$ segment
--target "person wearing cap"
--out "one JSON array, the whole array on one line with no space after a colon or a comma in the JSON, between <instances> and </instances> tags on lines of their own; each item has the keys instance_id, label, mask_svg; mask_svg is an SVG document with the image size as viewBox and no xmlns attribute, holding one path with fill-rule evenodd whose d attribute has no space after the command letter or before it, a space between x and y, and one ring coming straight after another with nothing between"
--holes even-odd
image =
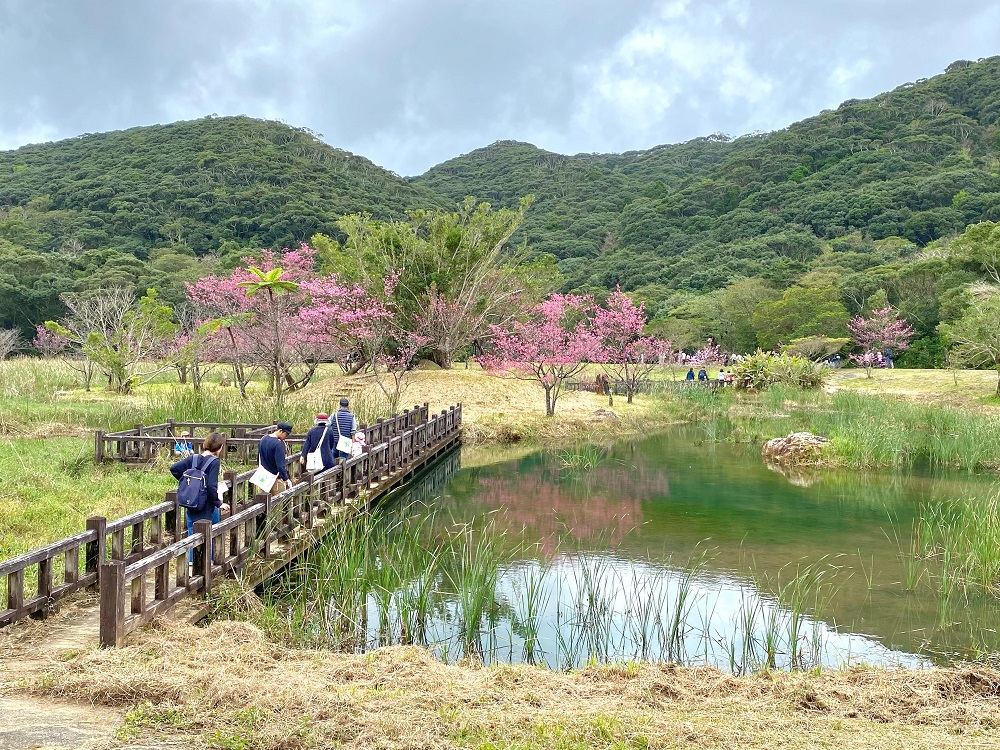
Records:
<instances>
[{"instance_id":1,"label":"person wearing cap","mask_svg":"<svg viewBox=\"0 0 1000 750\"><path fill-rule=\"evenodd\" d=\"M185 430L180 433L180 434L175 443L173 450L175 454L183 457L187 457L194 454L194 450L190 438L191 436L189 431Z\"/></svg>"},{"instance_id":2,"label":"person wearing cap","mask_svg":"<svg viewBox=\"0 0 1000 750\"><path fill-rule=\"evenodd\" d=\"M353 413L349 411L349 402L346 397L342 397L339 402L339 408L334 417L331 431L335 433L334 446L342 435L350 439L358 429L358 425L356 417ZM338 458L346 459L350 457L350 453L338 450L336 454Z\"/></svg>"},{"instance_id":3,"label":"person wearing cap","mask_svg":"<svg viewBox=\"0 0 1000 750\"><path fill-rule=\"evenodd\" d=\"M292 432L293 426L287 422L278 422L273 432L261 438L258 448L258 457L260 465L267 471L278 476L270 492L271 495L276 495L285 490L290 484L290 479L286 467L286 458L285 441Z\"/></svg>"},{"instance_id":4,"label":"person wearing cap","mask_svg":"<svg viewBox=\"0 0 1000 750\"><path fill-rule=\"evenodd\" d=\"M336 430L331 427L329 414L323 413L317 413L314 420L314 427L309 430L301 450L300 463L304 471L306 464L306 456L319 448L324 471L333 467L335 463L335 454L337 437Z\"/></svg>"}]
</instances>

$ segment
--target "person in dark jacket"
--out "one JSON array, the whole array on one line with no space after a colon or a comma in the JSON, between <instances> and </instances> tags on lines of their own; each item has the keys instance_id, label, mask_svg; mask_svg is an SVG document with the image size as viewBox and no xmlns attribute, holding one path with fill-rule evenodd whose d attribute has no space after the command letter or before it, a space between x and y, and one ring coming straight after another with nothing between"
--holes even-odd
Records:
<instances>
[{"instance_id":1,"label":"person in dark jacket","mask_svg":"<svg viewBox=\"0 0 1000 750\"><path fill-rule=\"evenodd\" d=\"M222 434L213 432L206 437L202 444L202 450L200 454L199 468L205 472L206 486L208 497L205 507L200 510L185 509L187 532L189 536L193 533L194 522L200 520L209 520L214 524L221 520L220 511L229 511L229 505L225 503L219 493L220 453L226 441ZM185 472L193 466L194 456L188 456L170 466L171 473L179 482Z\"/></svg>"},{"instance_id":2,"label":"person in dark jacket","mask_svg":"<svg viewBox=\"0 0 1000 750\"><path fill-rule=\"evenodd\" d=\"M307 454L319 449L322 461L322 471L328 470L333 467L336 459L335 455L337 438L337 432L330 424L330 417L325 413L317 413L314 422L314 427L309 430L301 450L300 463L303 470L305 470Z\"/></svg>"},{"instance_id":3,"label":"person in dark jacket","mask_svg":"<svg viewBox=\"0 0 1000 750\"><path fill-rule=\"evenodd\" d=\"M357 419L354 414L349 411L349 400L345 397L341 397L339 404L339 408L334 417L331 427L331 432L335 434L334 446L342 435L351 440L358 427ZM350 457L350 452L339 451L335 452L337 457L346 459Z\"/></svg>"},{"instance_id":4,"label":"person in dark jacket","mask_svg":"<svg viewBox=\"0 0 1000 750\"><path fill-rule=\"evenodd\" d=\"M286 456L285 441L292 432L293 426L286 422L278 422L274 431L261 439L258 448L258 456L260 465L267 471L278 476L269 494L274 495L284 491L290 484L290 479L286 467Z\"/></svg>"}]
</instances>

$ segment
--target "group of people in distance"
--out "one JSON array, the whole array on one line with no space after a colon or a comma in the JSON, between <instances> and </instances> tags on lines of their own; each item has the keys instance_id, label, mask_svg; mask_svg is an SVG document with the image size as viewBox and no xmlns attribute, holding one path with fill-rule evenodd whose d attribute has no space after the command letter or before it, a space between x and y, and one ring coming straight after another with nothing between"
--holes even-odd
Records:
<instances>
[{"instance_id":1,"label":"group of people in distance","mask_svg":"<svg viewBox=\"0 0 1000 750\"><path fill-rule=\"evenodd\" d=\"M221 433L212 432L202 440L200 453L193 449L190 432L182 431L175 441L174 452L182 458L171 465L170 472L179 482L193 469L202 472L207 499L203 508L196 510L186 507L187 532L192 535L194 522L207 519L217 524L221 519L221 513L230 510L224 498L229 488L226 482L220 480L221 453L225 445L225 438ZM306 435L299 458L301 466L305 471L308 454L318 451L322 466L313 469L314 473L332 468L337 459L361 455L366 447L366 437L364 431L359 430L356 416L349 409L349 400L341 397L338 410L332 415L317 413L312 427ZM282 421L276 423L273 431L261 438L258 447L258 462L260 467L277 476L269 494L275 495L285 490L291 483L286 467L286 441L293 431L293 424Z\"/></svg>"},{"instance_id":2,"label":"group of people in distance","mask_svg":"<svg viewBox=\"0 0 1000 750\"><path fill-rule=\"evenodd\" d=\"M717 376L713 381L719 386L724 386L733 384L735 377L731 369L726 369L720 368ZM696 380L707 383L710 379L706 368L703 365L699 370L696 377L693 367L689 369L685 377L685 381L690 383Z\"/></svg>"}]
</instances>

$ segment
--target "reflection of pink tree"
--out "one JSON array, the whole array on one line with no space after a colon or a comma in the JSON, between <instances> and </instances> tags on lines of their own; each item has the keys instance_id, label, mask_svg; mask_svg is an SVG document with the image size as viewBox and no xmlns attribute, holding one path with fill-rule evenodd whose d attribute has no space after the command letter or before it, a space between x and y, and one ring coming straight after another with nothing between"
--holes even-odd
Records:
<instances>
[{"instance_id":1,"label":"reflection of pink tree","mask_svg":"<svg viewBox=\"0 0 1000 750\"><path fill-rule=\"evenodd\" d=\"M654 369L671 350L671 344L653 337L643 335L646 322L643 303L636 304L617 287L609 296L605 307L599 307L594 310L593 329L602 346L600 360L604 362L604 368L609 374L624 385L628 403L632 403L634 395L640 387L648 381Z\"/></svg>"},{"instance_id":2,"label":"reflection of pink tree","mask_svg":"<svg viewBox=\"0 0 1000 750\"><path fill-rule=\"evenodd\" d=\"M592 329L591 321L594 311L594 301L588 296L566 295L555 294L536 306L530 321L514 323L511 329L491 325L493 353L479 358L484 367L495 374L539 383L544 388L547 416L554 415L556 404L565 381L582 370L589 361L597 361L601 356L601 346Z\"/></svg>"},{"instance_id":3,"label":"reflection of pink tree","mask_svg":"<svg viewBox=\"0 0 1000 750\"><path fill-rule=\"evenodd\" d=\"M890 349L905 350L915 335L915 331L905 320L900 318L891 307L888 306L882 309L873 311L870 317L857 316L850 321L848 325L853 337L856 347L862 350L860 354L851 354L851 359L866 369L866 374L870 379L872 368L878 364L883 353Z\"/></svg>"},{"instance_id":4,"label":"reflection of pink tree","mask_svg":"<svg viewBox=\"0 0 1000 750\"><path fill-rule=\"evenodd\" d=\"M669 494L669 484L665 470L640 467L624 467L614 462L598 467L587 475L567 481L559 470L520 473L515 477L480 477L479 483L484 492L477 495L477 500L490 510L499 509L504 511L496 516L513 532L525 529L541 540L542 550L549 555L560 547L560 541L571 539L592 544L601 543L617 546L627 534L639 532L644 520L642 502ZM615 492L607 492L608 487L615 487Z\"/></svg>"}]
</instances>

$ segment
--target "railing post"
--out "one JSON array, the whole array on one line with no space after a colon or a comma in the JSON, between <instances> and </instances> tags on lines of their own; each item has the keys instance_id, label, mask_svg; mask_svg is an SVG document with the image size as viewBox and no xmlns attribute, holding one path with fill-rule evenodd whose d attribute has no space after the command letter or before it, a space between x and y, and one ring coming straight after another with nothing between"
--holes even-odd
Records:
<instances>
[{"instance_id":1,"label":"railing post","mask_svg":"<svg viewBox=\"0 0 1000 750\"><path fill-rule=\"evenodd\" d=\"M256 519L257 526L256 531L256 537L261 540L262 545L261 550L261 555L265 560L269 557L270 547L270 529L269 529L271 510L271 495L263 493L259 493L254 496L253 504L263 503L265 507L264 513Z\"/></svg>"},{"instance_id":2,"label":"railing post","mask_svg":"<svg viewBox=\"0 0 1000 750\"><path fill-rule=\"evenodd\" d=\"M125 566L124 562L115 560L107 563L102 563L100 567L101 590L100 597L100 613L99 638L100 646L105 648L120 647L124 639L125 604L124 599L124 591L125 585L124 576Z\"/></svg>"},{"instance_id":3,"label":"railing post","mask_svg":"<svg viewBox=\"0 0 1000 750\"><path fill-rule=\"evenodd\" d=\"M169 532L173 537L173 541L179 541L183 535L181 532L181 513L179 508L176 503L176 490L166 492L164 502L173 503L173 507L165 512L164 519L165 531Z\"/></svg>"},{"instance_id":4,"label":"railing post","mask_svg":"<svg viewBox=\"0 0 1000 750\"><path fill-rule=\"evenodd\" d=\"M199 549L195 548L194 562L197 570L200 562L200 572L203 577L203 592L208 596L212 583L212 568L213 564L212 545L212 522L206 519L194 522L193 531L195 535L200 534L204 536L201 548L201 555L198 554Z\"/></svg>"},{"instance_id":5,"label":"railing post","mask_svg":"<svg viewBox=\"0 0 1000 750\"><path fill-rule=\"evenodd\" d=\"M229 489L228 492L229 503L231 507L231 514L235 514L237 512L237 508L236 487L235 489L237 473L232 470L228 470L223 473L223 479L227 484Z\"/></svg>"},{"instance_id":6,"label":"railing post","mask_svg":"<svg viewBox=\"0 0 1000 750\"><path fill-rule=\"evenodd\" d=\"M305 493L305 501L304 505L300 504L300 522L310 530L314 527L313 511L314 507L314 493L317 489L314 483L315 477L311 474L306 474L307 478L308 486Z\"/></svg>"},{"instance_id":7,"label":"railing post","mask_svg":"<svg viewBox=\"0 0 1000 750\"><path fill-rule=\"evenodd\" d=\"M96 531L97 539L86 544L85 553L85 574L97 573L95 581L90 590L101 590L100 573L101 565L105 562L106 550L106 533L107 519L103 517L92 517L87 519L86 524L87 531Z\"/></svg>"},{"instance_id":8,"label":"railing post","mask_svg":"<svg viewBox=\"0 0 1000 750\"><path fill-rule=\"evenodd\" d=\"M99 430L95 432L95 463L103 463L104 457L105 432Z\"/></svg>"}]
</instances>

